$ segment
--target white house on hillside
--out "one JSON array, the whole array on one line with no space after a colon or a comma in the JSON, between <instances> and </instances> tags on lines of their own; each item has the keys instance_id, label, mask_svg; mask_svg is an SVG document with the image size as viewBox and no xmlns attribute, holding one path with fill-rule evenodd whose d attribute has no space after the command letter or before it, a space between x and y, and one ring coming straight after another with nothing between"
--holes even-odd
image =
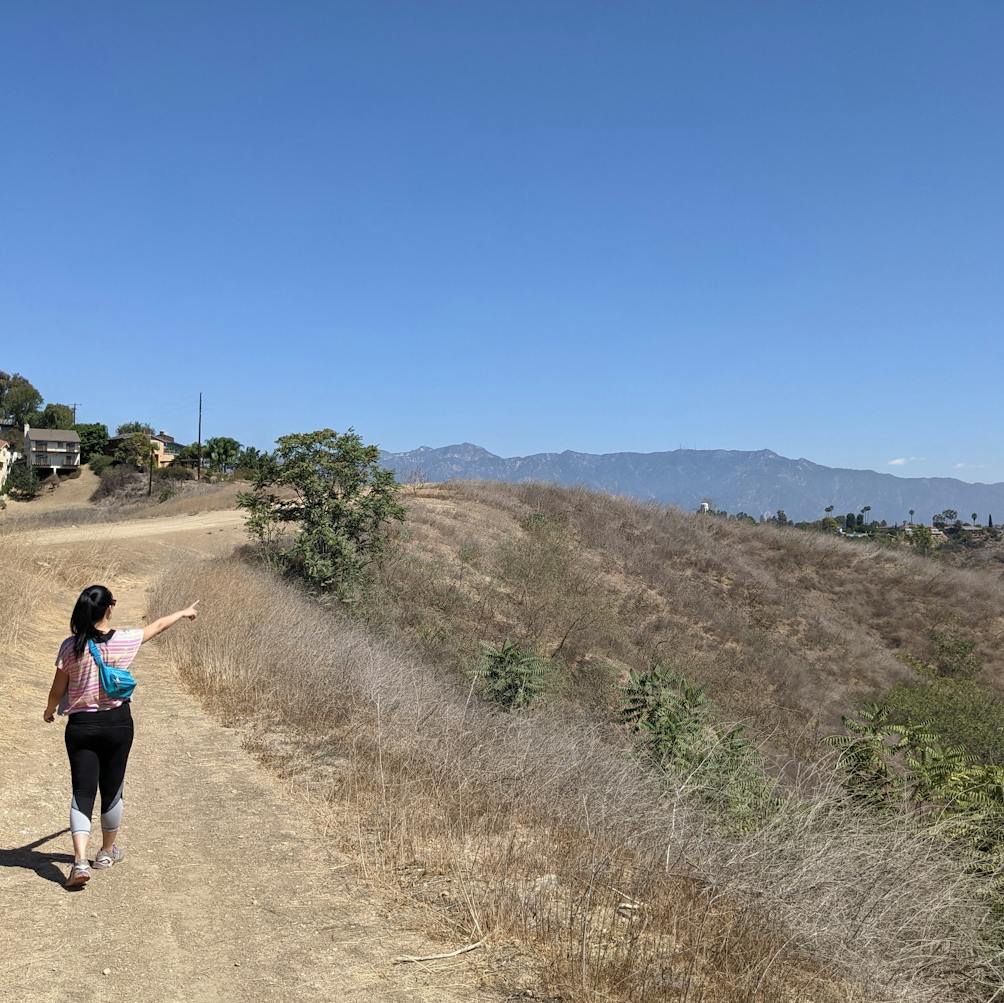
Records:
<instances>
[{"instance_id":1,"label":"white house on hillside","mask_svg":"<svg viewBox=\"0 0 1004 1003\"><path fill-rule=\"evenodd\" d=\"M33 429L27 423L24 427L24 454L26 463L40 475L78 469L80 465L80 440L77 432L70 430L48 429Z\"/></svg>"}]
</instances>

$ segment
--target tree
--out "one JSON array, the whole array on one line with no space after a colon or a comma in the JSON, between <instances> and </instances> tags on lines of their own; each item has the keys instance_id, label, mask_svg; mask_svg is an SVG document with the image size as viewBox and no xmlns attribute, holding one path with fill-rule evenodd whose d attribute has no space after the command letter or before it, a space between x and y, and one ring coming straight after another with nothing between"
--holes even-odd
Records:
<instances>
[{"instance_id":1,"label":"tree","mask_svg":"<svg viewBox=\"0 0 1004 1003\"><path fill-rule=\"evenodd\" d=\"M115 451L115 458L124 463L130 464L141 470L147 469L152 462L155 452L153 445L148 434L141 431L135 431L128 435L120 442Z\"/></svg>"},{"instance_id":2,"label":"tree","mask_svg":"<svg viewBox=\"0 0 1004 1003\"><path fill-rule=\"evenodd\" d=\"M958 513L955 509L946 509L941 513L944 522L949 523L955 522L958 518Z\"/></svg>"},{"instance_id":3,"label":"tree","mask_svg":"<svg viewBox=\"0 0 1004 1003\"><path fill-rule=\"evenodd\" d=\"M137 433L142 433L151 437L154 433L154 429L147 423L136 421L131 421L119 425L116 431L116 436L118 437L131 435Z\"/></svg>"},{"instance_id":4,"label":"tree","mask_svg":"<svg viewBox=\"0 0 1004 1003\"><path fill-rule=\"evenodd\" d=\"M241 448L241 444L236 440L230 437L214 437L207 440L203 447L203 453L206 458L209 469L217 473L227 473L236 467Z\"/></svg>"},{"instance_id":5,"label":"tree","mask_svg":"<svg viewBox=\"0 0 1004 1003\"><path fill-rule=\"evenodd\" d=\"M353 600L371 562L384 551L388 522L404 520L405 512L398 499L399 486L392 471L379 467L379 447L364 444L360 436L351 428L342 435L331 429L284 436L277 440L277 449L261 464L250 491L238 495L238 506L247 512L247 530L266 550L277 553L279 532L284 524L297 524L298 530L291 548L280 556L320 589L333 592L346 600ZM285 489L282 497L272 489Z\"/></svg>"},{"instance_id":6,"label":"tree","mask_svg":"<svg viewBox=\"0 0 1004 1003\"><path fill-rule=\"evenodd\" d=\"M864 528L864 517L863 513L858 513L855 519L855 523L856 529L860 531Z\"/></svg>"},{"instance_id":7,"label":"tree","mask_svg":"<svg viewBox=\"0 0 1004 1003\"><path fill-rule=\"evenodd\" d=\"M912 507L909 511L910 521L912 525L914 519L915 511Z\"/></svg>"},{"instance_id":8,"label":"tree","mask_svg":"<svg viewBox=\"0 0 1004 1003\"><path fill-rule=\"evenodd\" d=\"M182 448L175 456L175 462L182 461L190 461L191 465L195 466L199 458L199 444L196 442ZM203 460L205 460L205 451L203 446Z\"/></svg>"},{"instance_id":9,"label":"tree","mask_svg":"<svg viewBox=\"0 0 1004 1003\"><path fill-rule=\"evenodd\" d=\"M853 532L856 524L856 515L852 512L848 512L845 517L844 527L846 532Z\"/></svg>"},{"instance_id":10,"label":"tree","mask_svg":"<svg viewBox=\"0 0 1004 1003\"><path fill-rule=\"evenodd\" d=\"M235 468L236 475L250 479L268 459L268 454L251 445L241 449L236 461Z\"/></svg>"},{"instance_id":11,"label":"tree","mask_svg":"<svg viewBox=\"0 0 1004 1003\"><path fill-rule=\"evenodd\" d=\"M775 522L778 526L785 526L789 525L790 521L783 509L778 509L775 515L771 521Z\"/></svg>"},{"instance_id":12,"label":"tree","mask_svg":"<svg viewBox=\"0 0 1004 1003\"><path fill-rule=\"evenodd\" d=\"M29 500L34 498L38 495L40 488L39 481L33 470L27 463L22 461L13 465L10 470L6 485L0 485L4 492L9 492L13 497L23 500Z\"/></svg>"},{"instance_id":13,"label":"tree","mask_svg":"<svg viewBox=\"0 0 1004 1003\"><path fill-rule=\"evenodd\" d=\"M931 530L927 526L920 525L912 527L909 536L910 545L921 554L929 554L933 548L933 536Z\"/></svg>"},{"instance_id":14,"label":"tree","mask_svg":"<svg viewBox=\"0 0 1004 1003\"><path fill-rule=\"evenodd\" d=\"M108 444L109 439L107 426L101 423L76 424L72 427L79 434L81 445L81 462L88 463L93 457L103 454Z\"/></svg>"},{"instance_id":15,"label":"tree","mask_svg":"<svg viewBox=\"0 0 1004 1003\"><path fill-rule=\"evenodd\" d=\"M866 505L862 507L861 512L862 518L861 522L863 523L865 517L871 510L871 505Z\"/></svg>"},{"instance_id":16,"label":"tree","mask_svg":"<svg viewBox=\"0 0 1004 1003\"><path fill-rule=\"evenodd\" d=\"M40 428L69 430L73 425L73 409L67 405L55 403L48 403L41 412L34 419L35 425Z\"/></svg>"},{"instance_id":17,"label":"tree","mask_svg":"<svg viewBox=\"0 0 1004 1003\"><path fill-rule=\"evenodd\" d=\"M36 414L43 401L42 395L25 377L18 373L10 374L0 371L0 418L9 420L20 426Z\"/></svg>"},{"instance_id":18,"label":"tree","mask_svg":"<svg viewBox=\"0 0 1004 1003\"><path fill-rule=\"evenodd\" d=\"M978 513L974 512L972 513L971 514L972 523L975 527L976 523L977 525Z\"/></svg>"}]
</instances>

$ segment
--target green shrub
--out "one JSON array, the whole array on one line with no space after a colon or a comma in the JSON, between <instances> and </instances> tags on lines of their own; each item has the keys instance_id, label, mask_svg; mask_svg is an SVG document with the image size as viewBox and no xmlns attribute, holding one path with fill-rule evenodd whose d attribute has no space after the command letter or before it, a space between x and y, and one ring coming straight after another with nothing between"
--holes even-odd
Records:
<instances>
[{"instance_id":1,"label":"green shrub","mask_svg":"<svg viewBox=\"0 0 1004 1003\"><path fill-rule=\"evenodd\" d=\"M623 688L622 720L640 737L647 752L661 768L700 792L708 806L717 812L729 826L740 831L747 831L764 824L777 813L781 802L775 795L777 782L767 774L764 761L753 743L744 737L740 727L725 727L714 721L711 705L703 688L690 682L672 667L658 664L641 673L632 673Z\"/></svg>"},{"instance_id":2,"label":"green shrub","mask_svg":"<svg viewBox=\"0 0 1004 1003\"><path fill-rule=\"evenodd\" d=\"M97 487L91 496L91 501L99 501L109 499L127 497L138 494L143 485L144 477L127 465L121 464L107 470L103 475Z\"/></svg>"},{"instance_id":3,"label":"green shrub","mask_svg":"<svg viewBox=\"0 0 1004 1003\"><path fill-rule=\"evenodd\" d=\"M980 880L980 889L996 914L1004 922L1004 766L979 762L962 747L947 745L925 723L917 727L906 724L880 705L873 705L860 709L857 718L843 718L847 734L831 736L825 741L841 749L840 761L848 791L874 809L890 813L906 809L934 837L943 841L946 850L964 861L969 872ZM1004 927L994 935L1004 937Z\"/></svg>"},{"instance_id":4,"label":"green shrub","mask_svg":"<svg viewBox=\"0 0 1004 1003\"><path fill-rule=\"evenodd\" d=\"M194 473L183 466L175 465L171 465L166 467L161 468L154 473L155 478L166 480L186 481L193 479Z\"/></svg>"},{"instance_id":5,"label":"green shrub","mask_svg":"<svg viewBox=\"0 0 1004 1003\"><path fill-rule=\"evenodd\" d=\"M103 454L97 454L92 456L89 462L90 467L93 473L100 477L110 468L119 462L113 457Z\"/></svg>"},{"instance_id":6,"label":"green shrub","mask_svg":"<svg viewBox=\"0 0 1004 1003\"><path fill-rule=\"evenodd\" d=\"M10 470L5 489L12 497L21 500L30 500L36 498L41 489L40 483L33 469L23 462L13 464Z\"/></svg>"},{"instance_id":7,"label":"green shrub","mask_svg":"<svg viewBox=\"0 0 1004 1003\"><path fill-rule=\"evenodd\" d=\"M546 688L547 679L553 667L550 661L541 657L531 650L523 648L510 640L497 647L483 642L481 648L481 654L471 673L482 696L486 699L510 710L518 710L528 707L540 697Z\"/></svg>"},{"instance_id":8,"label":"green shrub","mask_svg":"<svg viewBox=\"0 0 1004 1003\"><path fill-rule=\"evenodd\" d=\"M880 704L890 718L913 727L924 727L946 745L960 747L979 761L990 764L1004 765L1004 700L989 686L977 680L963 679L939 679L897 684L881 698Z\"/></svg>"}]
</instances>

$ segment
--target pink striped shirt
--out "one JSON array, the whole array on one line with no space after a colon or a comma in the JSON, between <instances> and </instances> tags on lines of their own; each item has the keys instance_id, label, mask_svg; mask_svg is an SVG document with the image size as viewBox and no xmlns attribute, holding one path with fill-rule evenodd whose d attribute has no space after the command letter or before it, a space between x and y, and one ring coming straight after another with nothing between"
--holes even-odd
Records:
<instances>
[{"instance_id":1,"label":"pink striped shirt","mask_svg":"<svg viewBox=\"0 0 1004 1003\"><path fill-rule=\"evenodd\" d=\"M124 701L110 699L100 687L99 669L86 647L79 659L74 652L74 637L69 637L61 644L55 663L56 669L69 675L69 685L59 713L93 712L111 709L121 706ZM105 666L125 669L129 668L142 644L143 628L114 630L110 640L97 643Z\"/></svg>"}]
</instances>

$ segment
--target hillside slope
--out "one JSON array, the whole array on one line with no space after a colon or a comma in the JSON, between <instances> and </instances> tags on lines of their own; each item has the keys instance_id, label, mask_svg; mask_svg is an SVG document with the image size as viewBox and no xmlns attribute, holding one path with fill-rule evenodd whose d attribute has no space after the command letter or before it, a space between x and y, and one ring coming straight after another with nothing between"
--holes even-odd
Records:
<instances>
[{"instance_id":1,"label":"hillside slope","mask_svg":"<svg viewBox=\"0 0 1004 1003\"><path fill-rule=\"evenodd\" d=\"M1004 586L994 574L953 568L908 554L798 530L748 525L642 505L598 493L546 486L458 482L410 488L402 552L383 572L384 587L392 592L400 625L433 657L466 664L480 641L514 636L564 660L580 692L599 693L589 676L613 661L614 673L668 659L710 685L713 698L730 714L789 738L837 729L841 717L894 683L912 676L901 655L932 656L932 630L946 630L975 639L988 681L1004 690Z\"/></svg>"}]
</instances>

